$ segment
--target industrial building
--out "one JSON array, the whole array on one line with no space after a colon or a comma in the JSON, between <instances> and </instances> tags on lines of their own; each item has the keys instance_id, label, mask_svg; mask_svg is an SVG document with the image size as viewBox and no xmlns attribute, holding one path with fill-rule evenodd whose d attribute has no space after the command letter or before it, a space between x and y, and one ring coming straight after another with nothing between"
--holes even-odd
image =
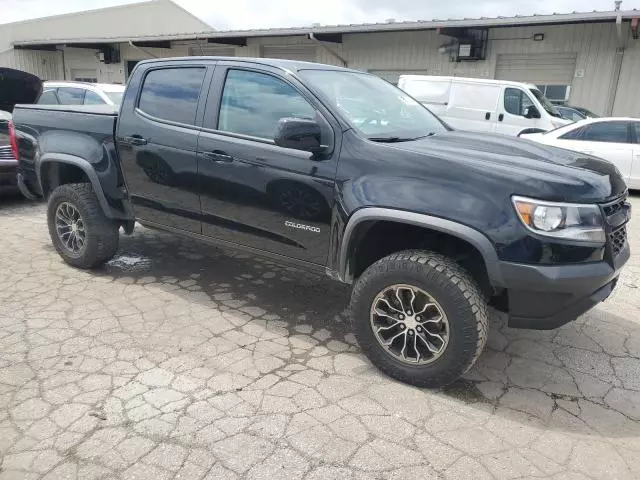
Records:
<instances>
[{"instance_id":1,"label":"industrial building","mask_svg":"<svg viewBox=\"0 0 640 480\"><path fill-rule=\"evenodd\" d=\"M508 17L397 22L393 20L378 24L324 26L316 24L307 27L258 30L216 31L169 0L154 1L10 24L0 25L0 65L26 70L46 79L76 79L123 84L136 62L144 58L191 55L218 55L242 57L275 57L342 65L376 74L392 82L404 73L469 76L531 82L539 85L552 101L582 106L602 115L631 116L640 117L640 96L637 91L640 68L639 11L620 8L611 11Z\"/></svg>"}]
</instances>

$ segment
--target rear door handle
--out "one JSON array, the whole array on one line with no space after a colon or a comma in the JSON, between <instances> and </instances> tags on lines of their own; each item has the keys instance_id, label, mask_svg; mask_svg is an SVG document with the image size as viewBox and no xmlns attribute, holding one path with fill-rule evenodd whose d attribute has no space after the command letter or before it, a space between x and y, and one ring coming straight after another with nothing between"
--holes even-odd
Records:
<instances>
[{"instance_id":1,"label":"rear door handle","mask_svg":"<svg viewBox=\"0 0 640 480\"><path fill-rule=\"evenodd\" d=\"M225 152L224 151L214 150L216 151L206 152L203 155L207 158L215 162L231 162L233 161L233 157Z\"/></svg>"},{"instance_id":2,"label":"rear door handle","mask_svg":"<svg viewBox=\"0 0 640 480\"><path fill-rule=\"evenodd\" d=\"M139 135L134 135L127 137L123 137L124 142L131 145L136 145L138 146L145 145L148 143L146 139Z\"/></svg>"},{"instance_id":3,"label":"rear door handle","mask_svg":"<svg viewBox=\"0 0 640 480\"><path fill-rule=\"evenodd\" d=\"M485 120L490 120L491 116L491 113L490 112L486 112L485 116Z\"/></svg>"}]
</instances>

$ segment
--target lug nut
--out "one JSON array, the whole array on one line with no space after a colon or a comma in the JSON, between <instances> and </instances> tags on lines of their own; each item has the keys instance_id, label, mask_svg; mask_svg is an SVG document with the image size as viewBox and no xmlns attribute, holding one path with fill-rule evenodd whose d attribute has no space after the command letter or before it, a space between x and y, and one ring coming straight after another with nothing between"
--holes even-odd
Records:
<instances>
[{"instance_id":1,"label":"lug nut","mask_svg":"<svg viewBox=\"0 0 640 480\"><path fill-rule=\"evenodd\" d=\"M411 337L414 333L414 332L411 328L408 332Z\"/></svg>"},{"instance_id":2,"label":"lug nut","mask_svg":"<svg viewBox=\"0 0 640 480\"><path fill-rule=\"evenodd\" d=\"M423 329L419 326L417 326L416 330L419 332L423 331L421 330Z\"/></svg>"},{"instance_id":3,"label":"lug nut","mask_svg":"<svg viewBox=\"0 0 640 480\"><path fill-rule=\"evenodd\" d=\"M397 317L401 320L404 320L405 316L404 318L404 315L401 314Z\"/></svg>"},{"instance_id":4,"label":"lug nut","mask_svg":"<svg viewBox=\"0 0 640 480\"><path fill-rule=\"evenodd\" d=\"M421 321L421 316L417 315L415 318L416 321Z\"/></svg>"},{"instance_id":5,"label":"lug nut","mask_svg":"<svg viewBox=\"0 0 640 480\"><path fill-rule=\"evenodd\" d=\"M400 326L399 326L401 330L405 329L405 325L404 324L400 324Z\"/></svg>"},{"instance_id":6,"label":"lug nut","mask_svg":"<svg viewBox=\"0 0 640 480\"><path fill-rule=\"evenodd\" d=\"M407 315L412 315L412 312L411 311L407 311Z\"/></svg>"}]
</instances>

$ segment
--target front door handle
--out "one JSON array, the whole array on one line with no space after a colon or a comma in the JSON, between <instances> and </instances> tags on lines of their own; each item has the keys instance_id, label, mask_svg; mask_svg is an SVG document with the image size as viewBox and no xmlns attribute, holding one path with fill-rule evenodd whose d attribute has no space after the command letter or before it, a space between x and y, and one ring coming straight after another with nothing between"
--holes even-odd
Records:
<instances>
[{"instance_id":1,"label":"front door handle","mask_svg":"<svg viewBox=\"0 0 640 480\"><path fill-rule=\"evenodd\" d=\"M500 113L502 114L499 114L498 119L501 123L504 119L504 114Z\"/></svg>"},{"instance_id":2,"label":"front door handle","mask_svg":"<svg viewBox=\"0 0 640 480\"><path fill-rule=\"evenodd\" d=\"M233 157L225 152L223 151L216 150L209 152L205 152L204 155L207 158L215 162L231 162L233 161Z\"/></svg>"},{"instance_id":3,"label":"front door handle","mask_svg":"<svg viewBox=\"0 0 640 480\"><path fill-rule=\"evenodd\" d=\"M139 135L134 135L127 137L123 137L123 140L125 144L126 143L130 145L134 145L138 146L145 145L148 143L146 139Z\"/></svg>"}]
</instances>

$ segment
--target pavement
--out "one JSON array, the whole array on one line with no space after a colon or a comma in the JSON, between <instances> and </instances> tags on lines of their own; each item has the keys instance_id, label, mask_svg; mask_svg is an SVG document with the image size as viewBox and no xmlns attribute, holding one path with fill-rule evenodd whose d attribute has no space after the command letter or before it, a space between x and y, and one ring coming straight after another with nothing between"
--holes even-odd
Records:
<instances>
[{"instance_id":1,"label":"pavement","mask_svg":"<svg viewBox=\"0 0 640 480\"><path fill-rule=\"evenodd\" d=\"M130 237L123 236L118 256L102 270L90 272L76 270L63 263L53 249L47 233L44 205L2 198L0 208L0 480L37 479L303 479L311 480L354 479L640 479L640 223L630 224L630 239L634 253L610 299L573 323L551 333L510 329L494 314L487 347L476 366L464 378L444 390L430 391L395 382L374 369L357 347L345 313L350 291L344 286L263 260L140 228ZM640 195L631 201L640 210Z\"/></svg>"}]
</instances>

